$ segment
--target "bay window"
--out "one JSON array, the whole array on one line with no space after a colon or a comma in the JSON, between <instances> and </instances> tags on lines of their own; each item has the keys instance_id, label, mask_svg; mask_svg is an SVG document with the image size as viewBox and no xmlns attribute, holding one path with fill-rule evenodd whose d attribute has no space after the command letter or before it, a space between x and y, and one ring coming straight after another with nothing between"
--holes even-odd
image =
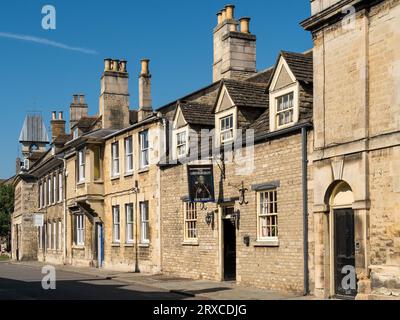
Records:
<instances>
[{"instance_id":1,"label":"bay window","mask_svg":"<svg viewBox=\"0 0 400 320\"><path fill-rule=\"evenodd\" d=\"M86 150L82 149L78 151L78 182L81 183L85 181L85 151Z\"/></svg>"}]
</instances>

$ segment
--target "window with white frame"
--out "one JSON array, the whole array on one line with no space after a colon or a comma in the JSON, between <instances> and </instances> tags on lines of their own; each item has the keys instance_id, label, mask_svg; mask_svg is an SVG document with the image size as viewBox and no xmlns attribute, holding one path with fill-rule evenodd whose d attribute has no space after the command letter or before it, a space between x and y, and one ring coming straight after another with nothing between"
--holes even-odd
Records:
<instances>
[{"instance_id":1,"label":"window with white frame","mask_svg":"<svg viewBox=\"0 0 400 320\"><path fill-rule=\"evenodd\" d=\"M63 200L63 177L61 171L58 175L58 200L61 201Z\"/></svg>"},{"instance_id":2,"label":"window with white frame","mask_svg":"<svg viewBox=\"0 0 400 320\"><path fill-rule=\"evenodd\" d=\"M112 143L111 147L112 157L112 177L116 177L119 176L120 172L119 165L119 141Z\"/></svg>"},{"instance_id":3,"label":"window with white frame","mask_svg":"<svg viewBox=\"0 0 400 320\"><path fill-rule=\"evenodd\" d=\"M58 197L57 182L58 178L56 174L54 174L53 177L53 203L56 203L58 201Z\"/></svg>"},{"instance_id":4,"label":"window with white frame","mask_svg":"<svg viewBox=\"0 0 400 320\"><path fill-rule=\"evenodd\" d=\"M58 234L57 229L57 222L55 221L53 221L53 229L52 227L53 232L52 236L53 236L52 246L53 250L56 250L57 248L57 238Z\"/></svg>"},{"instance_id":5,"label":"window with white frame","mask_svg":"<svg viewBox=\"0 0 400 320\"><path fill-rule=\"evenodd\" d=\"M258 241L278 240L278 207L277 190L269 190L267 191L258 192L258 209L257 213L258 217Z\"/></svg>"},{"instance_id":6,"label":"window with white frame","mask_svg":"<svg viewBox=\"0 0 400 320\"><path fill-rule=\"evenodd\" d=\"M75 245L82 246L84 245L84 228L85 222L84 215L82 214L76 214L74 217L75 230L74 235L74 239Z\"/></svg>"},{"instance_id":7,"label":"window with white frame","mask_svg":"<svg viewBox=\"0 0 400 320\"><path fill-rule=\"evenodd\" d=\"M43 249L43 226L39 226L41 227L38 227L38 245L39 249Z\"/></svg>"},{"instance_id":8,"label":"window with white frame","mask_svg":"<svg viewBox=\"0 0 400 320\"><path fill-rule=\"evenodd\" d=\"M186 202L185 204L184 202L184 225L185 241L189 241L196 240L198 236L197 233L197 204L195 203Z\"/></svg>"},{"instance_id":9,"label":"window with white frame","mask_svg":"<svg viewBox=\"0 0 400 320\"><path fill-rule=\"evenodd\" d=\"M291 93L281 96L276 99L277 107L277 111L276 115L277 121L277 125L278 127L293 123L294 121L294 94L292 91Z\"/></svg>"},{"instance_id":10,"label":"window with white frame","mask_svg":"<svg viewBox=\"0 0 400 320\"><path fill-rule=\"evenodd\" d=\"M47 203L49 206L52 202L52 190L51 183L51 179L49 176L48 181L48 197L47 201L48 199Z\"/></svg>"},{"instance_id":11,"label":"window with white frame","mask_svg":"<svg viewBox=\"0 0 400 320\"><path fill-rule=\"evenodd\" d=\"M126 138L125 141L125 173L132 173L133 169L133 140L131 135L130 137Z\"/></svg>"},{"instance_id":12,"label":"window with white frame","mask_svg":"<svg viewBox=\"0 0 400 320\"><path fill-rule=\"evenodd\" d=\"M149 149L148 130L141 132L139 136L140 144L140 169L143 169L148 167L149 163Z\"/></svg>"},{"instance_id":13,"label":"window with white frame","mask_svg":"<svg viewBox=\"0 0 400 320\"><path fill-rule=\"evenodd\" d=\"M47 248L51 249L52 247L52 223L49 221L47 224Z\"/></svg>"},{"instance_id":14,"label":"window with white frame","mask_svg":"<svg viewBox=\"0 0 400 320\"><path fill-rule=\"evenodd\" d=\"M58 222L58 234L57 249L60 250L61 250L62 246L61 244L62 242L62 222L60 219Z\"/></svg>"},{"instance_id":15,"label":"window with white frame","mask_svg":"<svg viewBox=\"0 0 400 320\"><path fill-rule=\"evenodd\" d=\"M126 242L128 243L132 243L134 240L134 217L133 204L131 203L125 205L126 223Z\"/></svg>"},{"instance_id":16,"label":"window with white frame","mask_svg":"<svg viewBox=\"0 0 400 320\"><path fill-rule=\"evenodd\" d=\"M184 132L180 132L176 134L176 142L177 140L176 149L176 154L178 158L181 157L183 157L187 155L187 134L185 130Z\"/></svg>"},{"instance_id":17,"label":"window with white frame","mask_svg":"<svg viewBox=\"0 0 400 320\"><path fill-rule=\"evenodd\" d=\"M40 183L39 186L39 208L42 208L43 206L43 183Z\"/></svg>"},{"instance_id":18,"label":"window with white frame","mask_svg":"<svg viewBox=\"0 0 400 320\"><path fill-rule=\"evenodd\" d=\"M113 226L113 242L115 243L119 243L120 241L120 208L118 205L112 207Z\"/></svg>"},{"instance_id":19,"label":"window with white frame","mask_svg":"<svg viewBox=\"0 0 400 320\"><path fill-rule=\"evenodd\" d=\"M220 119L220 139L221 143L225 143L230 142L233 140L234 136L233 115L230 115Z\"/></svg>"},{"instance_id":20,"label":"window with white frame","mask_svg":"<svg viewBox=\"0 0 400 320\"><path fill-rule=\"evenodd\" d=\"M73 139L77 139L79 136L79 130L76 126L76 128L74 128L73 133Z\"/></svg>"},{"instance_id":21,"label":"window with white frame","mask_svg":"<svg viewBox=\"0 0 400 320\"><path fill-rule=\"evenodd\" d=\"M85 181L85 151L86 150L82 149L78 151L78 183L81 183Z\"/></svg>"},{"instance_id":22,"label":"window with white frame","mask_svg":"<svg viewBox=\"0 0 400 320\"><path fill-rule=\"evenodd\" d=\"M149 231L149 221L148 202L141 202L140 205L141 225L141 242L144 243L149 243L150 238Z\"/></svg>"},{"instance_id":23,"label":"window with white frame","mask_svg":"<svg viewBox=\"0 0 400 320\"><path fill-rule=\"evenodd\" d=\"M47 180L44 180L43 185L43 206L44 208L47 204Z\"/></svg>"}]
</instances>

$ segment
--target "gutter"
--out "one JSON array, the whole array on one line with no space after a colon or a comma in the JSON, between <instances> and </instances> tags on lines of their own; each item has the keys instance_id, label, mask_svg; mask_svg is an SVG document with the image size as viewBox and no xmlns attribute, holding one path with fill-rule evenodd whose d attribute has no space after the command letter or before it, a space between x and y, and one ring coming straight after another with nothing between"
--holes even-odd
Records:
<instances>
[{"instance_id":1,"label":"gutter","mask_svg":"<svg viewBox=\"0 0 400 320\"><path fill-rule=\"evenodd\" d=\"M306 126L301 128L302 144L302 188L303 222L303 255L304 263L303 278L304 282L303 285L304 291L303 293L306 297L309 293L309 272L308 257L309 253L308 242L308 153L307 130Z\"/></svg>"}]
</instances>

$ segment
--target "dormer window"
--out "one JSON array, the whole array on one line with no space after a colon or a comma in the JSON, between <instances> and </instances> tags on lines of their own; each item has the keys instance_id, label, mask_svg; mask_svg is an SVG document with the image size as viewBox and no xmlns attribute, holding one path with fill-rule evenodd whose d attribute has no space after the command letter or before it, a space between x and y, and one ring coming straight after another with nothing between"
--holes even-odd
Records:
<instances>
[{"instance_id":1,"label":"dormer window","mask_svg":"<svg viewBox=\"0 0 400 320\"><path fill-rule=\"evenodd\" d=\"M276 115L277 121L277 126L279 127L284 126L290 124L294 122L294 96L293 92L290 93L277 98L277 111Z\"/></svg>"},{"instance_id":2,"label":"dormer window","mask_svg":"<svg viewBox=\"0 0 400 320\"><path fill-rule=\"evenodd\" d=\"M233 115L233 114L230 115L220 119L220 140L222 144L227 143L232 141L234 137Z\"/></svg>"},{"instance_id":3,"label":"dormer window","mask_svg":"<svg viewBox=\"0 0 400 320\"><path fill-rule=\"evenodd\" d=\"M183 157L187 155L187 132L185 131L183 132L177 133L176 137L177 141L176 153L178 158Z\"/></svg>"},{"instance_id":4,"label":"dormer window","mask_svg":"<svg viewBox=\"0 0 400 320\"><path fill-rule=\"evenodd\" d=\"M73 131L73 139L77 139L79 137L79 133L78 128L74 128Z\"/></svg>"}]
</instances>

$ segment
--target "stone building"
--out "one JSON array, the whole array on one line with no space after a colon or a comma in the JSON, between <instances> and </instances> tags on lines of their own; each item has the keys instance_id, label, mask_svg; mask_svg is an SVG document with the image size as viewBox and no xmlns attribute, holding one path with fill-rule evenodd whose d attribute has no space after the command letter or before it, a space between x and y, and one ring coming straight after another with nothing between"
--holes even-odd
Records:
<instances>
[{"instance_id":1,"label":"stone building","mask_svg":"<svg viewBox=\"0 0 400 320\"><path fill-rule=\"evenodd\" d=\"M398 298L400 294L400 232L399 169L400 163L399 134L400 36L400 0L373 1L312 0L312 16L301 24L304 28L312 32L314 45L314 147L311 156L314 169L314 201L315 293L322 297L355 297L359 299L382 298ZM351 281L344 287L342 281L344 276L356 272L358 285Z\"/></svg>"},{"instance_id":2,"label":"stone building","mask_svg":"<svg viewBox=\"0 0 400 320\"><path fill-rule=\"evenodd\" d=\"M48 136L42 118L40 114L27 114L20 134L19 141L22 147L22 152L23 160L17 158L16 172L16 176L13 181L13 185L15 190L14 211L12 217L12 224L11 228L12 236L11 246L12 252L12 258L16 260L27 260L36 259L38 247L37 229L34 225L34 218L38 204L38 191L35 177L29 171L31 166L39 160L46 152L46 146L49 142Z\"/></svg>"},{"instance_id":3,"label":"stone building","mask_svg":"<svg viewBox=\"0 0 400 320\"><path fill-rule=\"evenodd\" d=\"M240 284L280 291L301 293L309 291L313 281L309 276L312 265L308 266L307 234L308 220L308 207L312 205L307 179L311 179L312 171L308 170L307 155L311 150L312 140L311 128L313 79L312 52L302 53L281 52L274 66L258 74L255 69L256 38L249 30L249 18L241 19L240 30L231 6L227 6L218 16L218 23L214 33L214 85L196 92L160 109L173 122L169 129L170 142L167 163L161 165L161 196L162 272L170 274L200 279L233 280ZM214 178L215 202L204 204L190 202L188 182L188 171L191 165L212 165ZM238 144L240 137L254 134L254 146ZM198 138L202 131L209 131L209 137L213 142L209 150L209 139ZM199 157L196 150L203 154L206 149L206 157Z\"/></svg>"}]
</instances>

